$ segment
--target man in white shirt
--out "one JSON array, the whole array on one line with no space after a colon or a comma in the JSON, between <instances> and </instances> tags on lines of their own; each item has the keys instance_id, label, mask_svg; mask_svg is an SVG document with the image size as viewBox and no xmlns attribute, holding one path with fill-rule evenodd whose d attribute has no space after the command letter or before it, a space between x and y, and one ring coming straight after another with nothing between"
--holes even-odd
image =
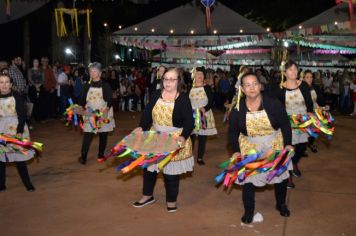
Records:
<instances>
[{"instance_id":1,"label":"man in white shirt","mask_svg":"<svg viewBox=\"0 0 356 236\"><path fill-rule=\"evenodd\" d=\"M62 117L65 110L67 106L68 93L69 83L68 79L68 75L70 72L70 68L68 67L64 67L63 71L58 75L57 80L57 95L59 98L59 115Z\"/></svg>"}]
</instances>

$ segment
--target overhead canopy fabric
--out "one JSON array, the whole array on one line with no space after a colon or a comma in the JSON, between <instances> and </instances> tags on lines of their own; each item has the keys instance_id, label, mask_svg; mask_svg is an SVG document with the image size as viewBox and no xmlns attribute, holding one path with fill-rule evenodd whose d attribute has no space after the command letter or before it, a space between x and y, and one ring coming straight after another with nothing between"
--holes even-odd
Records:
<instances>
[{"instance_id":1,"label":"overhead canopy fabric","mask_svg":"<svg viewBox=\"0 0 356 236\"><path fill-rule=\"evenodd\" d=\"M289 30L297 30L300 25L304 28L305 28L323 25L334 24L334 22L345 22L350 20L349 15L349 7L348 3L341 3L325 11L320 14L315 16L310 19L300 23L297 25L290 28ZM356 18L355 11L356 13L356 6L354 3L353 5L354 13L352 18L355 20Z\"/></svg>"},{"instance_id":2,"label":"overhead canopy fabric","mask_svg":"<svg viewBox=\"0 0 356 236\"><path fill-rule=\"evenodd\" d=\"M294 41L297 45L313 49L336 50L343 51L347 51L350 53L356 53L356 22L351 22L349 12L349 4L344 2L333 7L312 18L292 27L286 31L287 36ZM355 14L353 14L352 19L356 20ZM356 5L352 4L353 8L356 10Z\"/></svg>"},{"instance_id":3,"label":"overhead canopy fabric","mask_svg":"<svg viewBox=\"0 0 356 236\"><path fill-rule=\"evenodd\" d=\"M36 10L44 5L50 1L48 0L30 0L32 1L24 0L14 0L10 1L10 14L8 17L6 10L7 4L6 6L6 1L2 0L0 2L0 24L4 24L20 18L25 16Z\"/></svg>"},{"instance_id":4,"label":"overhead canopy fabric","mask_svg":"<svg viewBox=\"0 0 356 236\"><path fill-rule=\"evenodd\" d=\"M154 49L158 49L162 52L153 58L153 61L197 65L200 63L209 64L226 64L245 63L249 64L258 62L252 61L258 56L254 55L250 58L247 54L241 55L225 55L226 51L230 49L234 49L253 48L254 52L264 52L265 64L270 63L270 51L262 51L273 46L273 35L269 34L265 29L235 12L221 3L215 4L211 12L211 17L212 25L209 33L206 29L206 20L205 11L193 1L192 3L181 6L162 14L148 20L115 32L113 35L113 41L121 45L138 47L150 50ZM240 58L246 58L250 61L241 62ZM239 51L233 53L243 53Z\"/></svg>"},{"instance_id":5,"label":"overhead canopy fabric","mask_svg":"<svg viewBox=\"0 0 356 236\"><path fill-rule=\"evenodd\" d=\"M123 35L187 35L193 34L196 35L206 35L205 18L205 12L201 10L201 7L196 7L195 4L190 3L179 7L140 23L115 32L114 35L118 36ZM265 33L265 29L245 18L219 2L214 6L211 14L212 22L212 31L216 30L216 33L220 35L234 35L239 34L243 35L248 34L258 34Z\"/></svg>"}]
</instances>

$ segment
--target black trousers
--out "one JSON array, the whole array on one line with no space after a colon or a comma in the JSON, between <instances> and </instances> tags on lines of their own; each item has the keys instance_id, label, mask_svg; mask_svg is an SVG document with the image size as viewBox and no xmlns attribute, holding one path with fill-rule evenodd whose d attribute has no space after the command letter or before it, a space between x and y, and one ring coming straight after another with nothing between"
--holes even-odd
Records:
<instances>
[{"instance_id":1,"label":"black trousers","mask_svg":"<svg viewBox=\"0 0 356 236\"><path fill-rule=\"evenodd\" d=\"M295 149L295 154L292 158L292 163L294 164L298 164L301 158L305 152L307 147L307 143L301 143L294 145Z\"/></svg>"},{"instance_id":2,"label":"black trousers","mask_svg":"<svg viewBox=\"0 0 356 236\"><path fill-rule=\"evenodd\" d=\"M252 214L254 213L255 205L255 188L256 188L252 183L248 183L243 185L242 196L244 207L246 213ZM274 189L276 202L276 206L280 206L284 204L285 204L287 192L287 184L288 180L284 180L280 183L274 184Z\"/></svg>"},{"instance_id":3,"label":"black trousers","mask_svg":"<svg viewBox=\"0 0 356 236\"><path fill-rule=\"evenodd\" d=\"M198 148L198 159L203 159L205 152L207 137L206 135L198 135L198 143L199 141ZM193 150L194 150L194 146L196 137L196 135L194 134L190 136L192 141Z\"/></svg>"},{"instance_id":4,"label":"black trousers","mask_svg":"<svg viewBox=\"0 0 356 236\"><path fill-rule=\"evenodd\" d=\"M25 161L20 161L22 162L15 162L15 164L16 166L20 176L23 183L27 188L32 187L32 184L29 175L26 163ZM0 189L5 188L6 178L6 163L2 162L0 162Z\"/></svg>"},{"instance_id":5,"label":"black trousers","mask_svg":"<svg viewBox=\"0 0 356 236\"><path fill-rule=\"evenodd\" d=\"M163 174L166 192L166 202L176 202L179 190L179 184L180 176L178 175L171 175ZM143 195L148 196L152 196L154 191L155 184L157 179L157 172L151 172L146 169L144 169L143 182Z\"/></svg>"},{"instance_id":6,"label":"black trousers","mask_svg":"<svg viewBox=\"0 0 356 236\"><path fill-rule=\"evenodd\" d=\"M315 139L314 137L310 136L308 139L308 144L310 145L314 145Z\"/></svg>"},{"instance_id":7,"label":"black trousers","mask_svg":"<svg viewBox=\"0 0 356 236\"><path fill-rule=\"evenodd\" d=\"M58 108L58 103L57 99L56 90L52 91L54 92L46 91L45 90L43 100L44 106L44 117L43 119L53 118L56 117Z\"/></svg>"},{"instance_id":8,"label":"black trousers","mask_svg":"<svg viewBox=\"0 0 356 236\"><path fill-rule=\"evenodd\" d=\"M81 155L82 159L86 160L87 159L87 155L90 147L90 145L95 134L93 133L88 132L84 132L83 143L82 142ZM103 157L104 155L107 143L107 140L108 132L99 132L99 147L98 158Z\"/></svg>"},{"instance_id":9,"label":"black trousers","mask_svg":"<svg viewBox=\"0 0 356 236\"><path fill-rule=\"evenodd\" d=\"M140 95L141 107L142 112L145 108L145 98L144 100L145 96L145 93L144 92Z\"/></svg>"}]
</instances>

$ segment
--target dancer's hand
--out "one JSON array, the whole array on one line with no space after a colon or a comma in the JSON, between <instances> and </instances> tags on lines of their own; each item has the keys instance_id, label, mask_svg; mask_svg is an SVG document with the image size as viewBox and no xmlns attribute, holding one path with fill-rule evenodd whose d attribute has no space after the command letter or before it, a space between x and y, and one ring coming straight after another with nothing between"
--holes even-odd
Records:
<instances>
[{"instance_id":1,"label":"dancer's hand","mask_svg":"<svg viewBox=\"0 0 356 236\"><path fill-rule=\"evenodd\" d=\"M80 115L83 115L84 111L83 107L79 106L74 106L73 111L74 109L74 112Z\"/></svg>"},{"instance_id":2,"label":"dancer's hand","mask_svg":"<svg viewBox=\"0 0 356 236\"><path fill-rule=\"evenodd\" d=\"M294 151L294 147L291 145L286 145L285 148L287 151Z\"/></svg>"},{"instance_id":3,"label":"dancer's hand","mask_svg":"<svg viewBox=\"0 0 356 236\"><path fill-rule=\"evenodd\" d=\"M231 158L233 158L238 159L241 155L241 153L240 152L237 152L233 153Z\"/></svg>"},{"instance_id":4,"label":"dancer's hand","mask_svg":"<svg viewBox=\"0 0 356 236\"><path fill-rule=\"evenodd\" d=\"M86 110L81 106L75 106L74 111L76 113L83 116L95 116L95 114L90 112L87 110Z\"/></svg>"},{"instance_id":5,"label":"dancer's hand","mask_svg":"<svg viewBox=\"0 0 356 236\"><path fill-rule=\"evenodd\" d=\"M143 131L142 128L143 127L139 127L135 128L132 132L135 133L139 133Z\"/></svg>"},{"instance_id":6,"label":"dancer's hand","mask_svg":"<svg viewBox=\"0 0 356 236\"><path fill-rule=\"evenodd\" d=\"M183 136L179 136L177 139L177 143L179 148L181 148L185 146L185 142L186 142L185 138Z\"/></svg>"},{"instance_id":7,"label":"dancer's hand","mask_svg":"<svg viewBox=\"0 0 356 236\"><path fill-rule=\"evenodd\" d=\"M109 108L106 108L102 111L103 115L103 119L107 119L108 118L108 114Z\"/></svg>"}]
</instances>

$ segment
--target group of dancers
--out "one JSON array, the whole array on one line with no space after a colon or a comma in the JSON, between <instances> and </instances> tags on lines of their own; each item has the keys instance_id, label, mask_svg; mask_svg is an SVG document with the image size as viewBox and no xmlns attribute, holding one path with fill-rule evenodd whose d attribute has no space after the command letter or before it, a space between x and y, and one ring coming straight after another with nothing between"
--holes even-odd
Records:
<instances>
[{"instance_id":1,"label":"group of dancers","mask_svg":"<svg viewBox=\"0 0 356 236\"><path fill-rule=\"evenodd\" d=\"M323 106L321 99L308 78L308 73L304 74L306 82L299 80L297 64L292 61L288 61L283 68L286 81L282 76L281 87L277 95L278 99L269 97L263 94L261 82L255 74L244 71L239 75L237 90L237 99L229 117L229 123L228 136L234 155L247 156L251 149L261 153L270 150L287 150L295 153L286 171L271 179L265 178L268 173L264 172L255 175L249 176L242 181L236 180L236 184L243 185L242 192L242 198L245 211L241 219L243 223L252 223L255 209L255 188L269 184L273 184L275 189L276 207L281 216L287 217L291 214L286 204L287 187L294 188L292 176L300 177L301 173L298 164L306 149L308 141L308 133L301 132L292 127L288 116L295 115L307 115L312 113L315 106ZM183 79L178 68L167 68L160 66L162 72L157 80L157 90L153 92L139 123L132 133L138 133L150 130L172 134L177 138L180 149L163 168L159 168L156 162L152 162L145 166L143 173L143 185L141 198L132 204L135 208L139 208L155 202L154 189L158 173L163 172L166 194L167 212L173 212L177 211L177 200L179 191L180 175L193 171L194 162L193 153L195 141L198 141L198 153L197 162L200 166L205 164L204 157L206 146L207 136L217 135L212 108L213 100L210 87L205 84L205 68L197 68L192 72L193 80L193 87L187 92L183 91ZM72 107L75 113L81 116L82 127L84 134L79 162L85 166L90 144L95 133L99 135L99 149L97 158L100 163L105 159L105 151L107 143L107 133L113 131L115 124L112 111L110 87L100 79L101 69L101 64L96 62L89 65L89 69L91 80L84 88L80 97L78 104ZM15 135L28 135L26 126L22 116L23 103L11 89L11 82L9 77L0 75L0 133L7 133ZM26 187L30 191L34 190L29 178L25 162L33 156L22 157L14 156L4 153L0 153L1 162L0 171L0 189L5 190L5 161L15 162L20 171L20 175ZM100 118L91 119L99 114Z\"/></svg>"}]
</instances>

